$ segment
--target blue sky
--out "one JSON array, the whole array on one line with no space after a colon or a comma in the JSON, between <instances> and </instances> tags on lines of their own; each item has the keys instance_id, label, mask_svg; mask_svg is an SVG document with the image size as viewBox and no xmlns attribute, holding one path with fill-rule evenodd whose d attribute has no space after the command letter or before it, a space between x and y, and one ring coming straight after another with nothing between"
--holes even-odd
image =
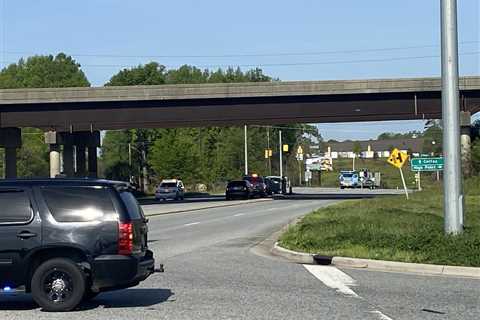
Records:
<instances>
[{"instance_id":1,"label":"blue sky","mask_svg":"<svg viewBox=\"0 0 480 320\"><path fill-rule=\"evenodd\" d=\"M171 67L187 64L202 66L259 66L269 75L286 80L360 79L369 78L440 76L440 59L433 57L440 54L440 18L439 0L330 0L315 1L305 0L288 1L256 0L229 1L213 0L138 1L94 0L71 1L59 0L0 0L2 13L0 17L0 49L2 65L32 54L54 54L61 51L71 55L79 62L93 85L100 86L123 67L141 64L154 60ZM460 71L461 75L480 75L480 5L478 0L458 0L460 53ZM389 122L385 123L320 125L323 137L342 139L351 138L368 139L384 131L404 131L424 128L422 122ZM259 54L282 54L278 56L255 56Z\"/></svg>"}]
</instances>

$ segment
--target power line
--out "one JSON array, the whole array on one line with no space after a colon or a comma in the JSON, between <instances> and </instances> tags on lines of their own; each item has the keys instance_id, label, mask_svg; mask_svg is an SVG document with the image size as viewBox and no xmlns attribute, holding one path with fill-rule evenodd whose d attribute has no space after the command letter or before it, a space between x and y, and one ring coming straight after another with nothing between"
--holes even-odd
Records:
<instances>
[{"instance_id":1,"label":"power line","mask_svg":"<svg viewBox=\"0 0 480 320\"><path fill-rule=\"evenodd\" d=\"M222 68L241 67L241 68L264 67L306 66L319 65L335 65L346 64L367 63L386 62L403 61L414 60L433 59L440 58L440 55L428 55L424 56L414 56L396 57L380 59L369 59L347 60L326 61L314 62L305 62L283 63L237 64L219 64L197 65L194 67L207 69ZM140 64L135 65L119 64L81 64L82 67L93 67L116 68L131 68L139 66ZM476 55L480 54L480 51L475 51L471 52L465 52L458 54L461 56L472 55ZM168 68L175 68L178 66L171 65L167 65ZM17 63L10 61L2 61L5 63Z\"/></svg>"},{"instance_id":2,"label":"power line","mask_svg":"<svg viewBox=\"0 0 480 320\"><path fill-rule=\"evenodd\" d=\"M382 52L432 48L437 48L441 45L424 45L420 46L390 47L383 48L355 49L326 51L308 52L294 52L272 53L256 53L234 54L208 55L132 55L110 54L84 53L72 53L71 56L86 57L113 58L224 58L247 57L271 57L294 56L312 56L334 54L364 53L375 52ZM6 51L7 54L26 54L33 55L38 54L38 52L20 51ZM465 41L458 44L471 44L480 43L480 41Z\"/></svg>"}]
</instances>

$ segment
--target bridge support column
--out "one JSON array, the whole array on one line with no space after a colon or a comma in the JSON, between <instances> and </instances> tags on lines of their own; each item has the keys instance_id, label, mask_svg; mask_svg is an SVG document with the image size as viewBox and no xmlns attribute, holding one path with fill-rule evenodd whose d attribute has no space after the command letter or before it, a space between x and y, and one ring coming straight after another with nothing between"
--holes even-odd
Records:
<instances>
[{"instance_id":1,"label":"bridge support column","mask_svg":"<svg viewBox=\"0 0 480 320\"><path fill-rule=\"evenodd\" d=\"M49 155L50 177L50 178L54 178L61 174L61 169L60 147L57 143L57 135L56 131L47 131L49 132L45 132L45 143L49 145L50 150Z\"/></svg>"},{"instance_id":2,"label":"bridge support column","mask_svg":"<svg viewBox=\"0 0 480 320\"><path fill-rule=\"evenodd\" d=\"M92 178L97 178L98 176L97 151L97 147L88 147L88 176Z\"/></svg>"},{"instance_id":3,"label":"bridge support column","mask_svg":"<svg viewBox=\"0 0 480 320\"><path fill-rule=\"evenodd\" d=\"M97 153L97 149L100 145L100 131L82 131L75 133L75 143L77 150L77 176L82 177L87 177L95 178L98 176ZM88 148L88 174L87 171L87 164L86 151Z\"/></svg>"},{"instance_id":4,"label":"bridge support column","mask_svg":"<svg viewBox=\"0 0 480 320\"><path fill-rule=\"evenodd\" d=\"M63 147L63 174L68 177L73 177L74 175L74 149L72 144L65 144Z\"/></svg>"},{"instance_id":5,"label":"bridge support column","mask_svg":"<svg viewBox=\"0 0 480 320\"><path fill-rule=\"evenodd\" d=\"M85 177L86 175L86 149L85 145L77 145L75 146L75 150L76 162L75 160L76 166L76 170L75 175L78 177Z\"/></svg>"},{"instance_id":6,"label":"bridge support column","mask_svg":"<svg viewBox=\"0 0 480 320\"><path fill-rule=\"evenodd\" d=\"M460 133L460 141L462 168L463 176L466 177L470 176L472 167L471 166L471 116L470 112L460 111L460 124L461 128Z\"/></svg>"},{"instance_id":7,"label":"bridge support column","mask_svg":"<svg viewBox=\"0 0 480 320\"><path fill-rule=\"evenodd\" d=\"M10 179L17 178L17 148L20 148L22 144L21 134L21 130L18 128L0 128L0 147L3 147L5 150L5 178Z\"/></svg>"}]
</instances>

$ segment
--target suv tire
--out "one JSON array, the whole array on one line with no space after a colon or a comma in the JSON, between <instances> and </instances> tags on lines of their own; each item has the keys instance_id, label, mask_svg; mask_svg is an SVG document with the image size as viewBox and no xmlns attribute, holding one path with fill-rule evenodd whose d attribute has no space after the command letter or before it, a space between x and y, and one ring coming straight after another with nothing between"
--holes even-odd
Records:
<instances>
[{"instance_id":1,"label":"suv tire","mask_svg":"<svg viewBox=\"0 0 480 320\"><path fill-rule=\"evenodd\" d=\"M70 311L77 307L84 297L86 288L85 274L72 260L64 258L54 258L43 263L35 270L31 282L31 290L33 299L46 311L58 312L61 311Z\"/></svg>"}]
</instances>

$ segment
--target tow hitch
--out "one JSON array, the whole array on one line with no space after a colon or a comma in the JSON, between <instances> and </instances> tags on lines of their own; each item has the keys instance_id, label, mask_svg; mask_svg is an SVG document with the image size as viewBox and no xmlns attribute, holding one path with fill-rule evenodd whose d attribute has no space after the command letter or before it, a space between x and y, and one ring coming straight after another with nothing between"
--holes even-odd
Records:
<instances>
[{"instance_id":1,"label":"tow hitch","mask_svg":"<svg viewBox=\"0 0 480 320\"><path fill-rule=\"evenodd\" d=\"M160 264L159 267L154 269L154 272L157 273L163 273L165 272L164 265L162 264Z\"/></svg>"}]
</instances>

